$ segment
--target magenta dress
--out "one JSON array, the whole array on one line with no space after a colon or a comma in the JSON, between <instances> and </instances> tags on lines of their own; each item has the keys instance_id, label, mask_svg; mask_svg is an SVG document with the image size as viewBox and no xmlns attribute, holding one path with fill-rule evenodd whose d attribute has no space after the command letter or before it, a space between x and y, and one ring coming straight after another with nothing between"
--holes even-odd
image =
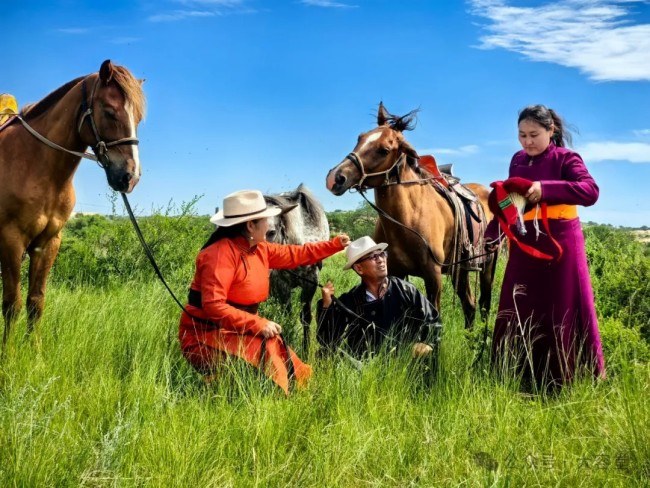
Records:
<instances>
[{"instance_id":1,"label":"magenta dress","mask_svg":"<svg viewBox=\"0 0 650 488\"><path fill-rule=\"evenodd\" d=\"M549 219L549 227L552 235L564 250L560 261L550 262L536 258L522 251L518 246L511 244L501 292L493 339L493 359L497 368L507 364L539 384L564 384L572 379L577 369L585 367L597 377L605 377L604 361L582 231L579 218L569 219ZM550 206L560 204L591 206L597 201L599 190L578 153L551 144L543 153L531 158L522 149L513 156L509 170L509 177L516 176L542 183L542 200ZM557 249L545 232L540 218L539 229L543 232L537 236L533 221L526 221L527 235L521 236L513 225L512 230L521 242L553 256L557 256ZM492 219L486 231L486 239L497 238L499 230L497 219ZM503 362L513 354L516 359L512 362Z\"/></svg>"}]
</instances>

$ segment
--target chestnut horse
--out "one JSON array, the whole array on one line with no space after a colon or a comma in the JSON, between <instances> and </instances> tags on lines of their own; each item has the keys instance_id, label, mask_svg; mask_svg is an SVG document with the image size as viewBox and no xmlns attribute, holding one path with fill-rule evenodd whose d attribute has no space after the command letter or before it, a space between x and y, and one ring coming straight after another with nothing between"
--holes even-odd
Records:
<instances>
[{"instance_id":1,"label":"chestnut horse","mask_svg":"<svg viewBox=\"0 0 650 488\"><path fill-rule=\"evenodd\" d=\"M454 286L462 305L466 327L471 327L474 322L476 306L469 278L468 266L455 266L457 233L454 211L446 198L439 193L432 183L435 178L417 164L419 156L403 135L403 130L411 130L415 112L399 117L389 114L380 102L377 118L378 127L360 135L354 150L327 174L326 186L334 195L340 195L350 189L362 190L374 187L375 203L380 212L373 239L377 242L387 242L389 246L388 270L391 275L403 278L409 275L418 276L424 279L428 299L440 310L442 274L452 272ZM488 255L480 267L480 309L482 318L486 320L490 309L492 284L496 255ZM468 188L479 198L484 211L484 218L492 218L487 203L489 191L486 187L476 184L467 184Z\"/></svg>"},{"instance_id":2,"label":"chestnut horse","mask_svg":"<svg viewBox=\"0 0 650 488\"><path fill-rule=\"evenodd\" d=\"M2 310L5 323L3 345L7 339L11 325L21 308L20 278L21 262L25 252L29 255L29 281L27 299L28 333L42 314L47 277L59 250L61 230L71 214L75 201L73 177L82 157L93 159L105 170L109 185L116 191L130 192L138 182L141 173L136 134L137 126L143 117L145 100L140 83L126 68L114 65L108 60L101 65L99 72L72 80L54 91L38 102L23 109L21 113L4 124L0 129L0 258L3 290ZM93 149L95 155L82 153L89 146Z\"/></svg>"}]
</instances>

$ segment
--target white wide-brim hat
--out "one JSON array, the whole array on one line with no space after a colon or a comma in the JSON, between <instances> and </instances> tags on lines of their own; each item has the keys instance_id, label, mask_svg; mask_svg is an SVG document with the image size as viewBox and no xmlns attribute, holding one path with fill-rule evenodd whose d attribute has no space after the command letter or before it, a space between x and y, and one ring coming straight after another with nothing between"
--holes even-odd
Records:
<instances>
[{"instance_id":1,"label":"white wide-brim hat","mask_svg":"<svg viewBox=\"0 0 650 488\"><path fill-rule=\"evenodd\" d=\"M223 208L210 218L210 222L218 226L228 227L240 223L267 217L272 217L280 214L282 210L278 207L272 206L268 206L261 192L256 190L241 190L228 195L224 199L223 204Z\"/></svg>"},{"instance_id":2,"label":"white wide-brim hat","mask_svg":"<svg viewBox=\"0 0 650 488\"><path fill-rule=\"evenodd\" d=\"M377 244L373 239L368 236L364 236L352 242L347 246L346 251L347 262L343 269L345 270L349 269L360 259L376 250L385 250L389 245L385 243L381 243Z\"/></svg>"}]
</instances>

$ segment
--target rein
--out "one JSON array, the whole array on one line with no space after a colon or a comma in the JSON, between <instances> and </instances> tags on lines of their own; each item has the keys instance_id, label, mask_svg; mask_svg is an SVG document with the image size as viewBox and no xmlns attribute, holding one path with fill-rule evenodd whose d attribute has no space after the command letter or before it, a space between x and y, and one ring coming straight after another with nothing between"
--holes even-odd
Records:
<instances>
[{"instance_id":1,"label":"rein","mask_svg":"<svg viewBox=\"0 0 650 488\"><path fill-rule=\"evenodd\" d=\"M135 137L128 137L108 142L102 140L98 132L94 121L92 105L94 99L96 88L100 81L98 77L92 90L89 104L87 99L86 78L82 82L82 102L80 108L81 113L77 127L78 135L81 135L82 124L88 118L90 126L97 143L92 147L93 153L81 152L73 151L57 144L45 137L28 124L20 113L15 116L28 132L41 142L50 147L73 155L78 157L96 161L101 168L105 169L110 166L111 162L107 154L108 148L120 145L139 145L139 140Z\"/></svg>"},{"instance_id":2,"label":"rein","mask_svg":"<svg viewBox=\"0 0 650 488\"><path fill-rule=\"evenodd\" d=\"M187 310L176 296L166 281L161 271L156 262L155 258L151 249L146 242L132 210L126 194L121 192L124 204L137 236L145 253L151 264L156 274L180 309L192 319L200 323L206 323L220 329L219 324L209 320L197 317ZM293 383L292 379L295 379L295 370L291 354L287 346L287 342L282 334L277 334L287 355L286 363L290 388ZM259 365L259 370L262 371L266 361L267 339L262 337Z\"/></svg>"},{"instance_id":3,"label":"rein","mask_svg":"<svg viewBox=\"0 0 650 488\"><path fill-rule=\"evenodd\" d=\"M417 235L422 241L426 247L429 254L436 264L442 267L452 267L456 265L495 253L497 251L490 251L474 256L447 263L442 263L436 256L425 237L416 230L402 223L377 206L368 199L365 194L365 189L361 188L357 188L358 192L366 201L379 215Z\"/></svg>"}]
</instances>

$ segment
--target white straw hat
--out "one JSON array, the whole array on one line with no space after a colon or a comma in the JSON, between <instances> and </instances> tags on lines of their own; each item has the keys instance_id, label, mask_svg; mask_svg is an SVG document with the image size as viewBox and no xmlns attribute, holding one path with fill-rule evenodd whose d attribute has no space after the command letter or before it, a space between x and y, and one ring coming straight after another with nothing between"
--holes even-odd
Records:
<instances>
[{"instance_id":1,"label":"white straw hat","mask_svg":"<svg viewBox=\"0 0 650 488\"><path fill-rule=\"evenodd\" d=\"M282 210L278 207L268 206L261 192L256 190L241 190L228 195L224 199L223 204L223 208L210 218L210 222L218 226L228 227L240 223L265 217L272 217L280 214Z\"/></svg>"},{"instance_id":2,"label":"white straw hat","mask_svg":"<svg viewBox=\"0 0 650 488\"><path fill-rule=\"evenodd\" d=\"M346 250L347 262L343 269L345 270L350 269L355 262L374 251L379 250L385 250L389 245L385 243L376 244L374 240L368 236L364 236L348 244Z\"/></svg>"}]
</instances>

